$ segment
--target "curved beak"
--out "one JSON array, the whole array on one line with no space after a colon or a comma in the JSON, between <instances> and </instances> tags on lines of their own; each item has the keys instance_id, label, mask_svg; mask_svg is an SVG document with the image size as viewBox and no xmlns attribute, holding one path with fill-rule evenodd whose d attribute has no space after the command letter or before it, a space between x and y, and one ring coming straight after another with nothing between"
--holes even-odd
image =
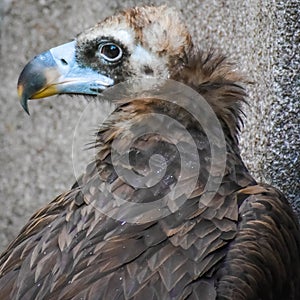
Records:
<instances>
[{"instance_id":1,"label":"curved beak","mask_svg":"<svg viewBox=\"0 0 300 300\"><path fill-rule=\"evenodd\" d=\"M54 48L42 53L29 62L22 71L18 81L18 93L23 109L29 114L27 99L38 99L50 96L56 94L75 94L98 95L105 89L113 85L115 80L103 75L92 69L78 64L76 60L75 49L76 42L73 41Z\"/></svg>"}]
</instances>

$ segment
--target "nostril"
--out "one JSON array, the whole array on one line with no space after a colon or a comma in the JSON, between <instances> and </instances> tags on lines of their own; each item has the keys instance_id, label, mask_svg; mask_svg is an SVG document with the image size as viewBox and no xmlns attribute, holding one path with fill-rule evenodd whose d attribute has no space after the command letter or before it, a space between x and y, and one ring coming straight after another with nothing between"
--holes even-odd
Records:
<instances>
[{"instance_id":1,"label":"nostril","mask_svg":"<svg viewBox=\"0 0 300 300\"><path fill-rule=\"evenodd\" d=\"M62 57L61 62L63 65L68 65L67 61L63 58Z\"/></svg>"}]
</instances>

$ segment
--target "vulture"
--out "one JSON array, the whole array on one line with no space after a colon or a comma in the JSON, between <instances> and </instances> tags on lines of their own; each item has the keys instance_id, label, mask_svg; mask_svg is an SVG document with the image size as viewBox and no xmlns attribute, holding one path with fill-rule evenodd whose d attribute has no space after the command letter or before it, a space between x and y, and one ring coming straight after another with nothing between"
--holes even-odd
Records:
<instances>
[{"instance_id":1,"label":"vulture","mask_svg":"<svg viewBox=\"0 0 300 300\"><path fill-rule=\"evenodd\" d=\"M195 46L179 12L167 6L141 6L119 12L78 35L75 40L51 49L35 57L26 65L19 78L18 92L22 106L28 112L28 100L44 98L56 94L73 94L83 94L97 101L112 101L117 108L97 130L91 147L96 151L83 174L70 189L36 212L0 257L0 299L158 299L198 299L275 300L300 299L300 233L299 224L285 196L273 186L256 182L247 169L240 155L238 140L243 116L241 108L247 97L244 87L247 82L226 57L213 50L203 52Z\"/></svg>"}]
</instances>

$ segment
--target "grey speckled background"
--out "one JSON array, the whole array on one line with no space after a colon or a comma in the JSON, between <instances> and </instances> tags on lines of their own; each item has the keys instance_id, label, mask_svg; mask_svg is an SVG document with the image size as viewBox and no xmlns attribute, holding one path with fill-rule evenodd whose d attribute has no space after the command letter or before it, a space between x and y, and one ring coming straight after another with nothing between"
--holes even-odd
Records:
<instances>
[{"instance_id":1,"label":"grey speckled background","mask_svg":"<svg viewBox=\"0 0 300 300\"><path fill-rule=\"evenodd\" d=\"M0 83L1 119L0 125L1 143L0 164L1 168L0 187L1 191L0 206L0 251L16 235L22 226L34 211L71 186L75 179L72 162L72 141L74 130L82 111L88 102L81 97L71 98L62 96L30 104L31 118L22 111L17 99L16 86L18 75L27 61L38 53L69 40L82 30L111 14L117 9L150 2L144 1L67 0L63 1L53 0L2 0L0 4L1 21L1 64ZM189 1L168 1L180 8L185 16L195 41L202 48L213 46L230 55L233 60L237 61L240 68L255 84L249 87L249 106L245 108L247 119L241 139L244 158L248 166L257 179L269 182L282 189L288 196L300 216L299 158L300 72L300 40L299 1L263 1L259 0L241 1L230 0L226 1L215 0ZM79 169L83 167L85 159L82 159ZM167 1L150 1L155 4Z\"/></svg>"}]
</instances>

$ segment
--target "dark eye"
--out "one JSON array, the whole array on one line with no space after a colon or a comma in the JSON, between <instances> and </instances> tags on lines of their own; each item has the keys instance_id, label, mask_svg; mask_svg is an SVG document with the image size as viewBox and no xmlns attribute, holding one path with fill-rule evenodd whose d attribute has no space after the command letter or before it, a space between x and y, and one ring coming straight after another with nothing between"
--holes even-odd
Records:
<instances>
[{"instance_id":1,"label":"dark eye","mask_svg":"<svg viewBox=\"0 0 300 300\"><path fill-rule=\"evenodd\" d=\"M119 60L122 56L123 53L121 48L117 45L113 43L109 42L98 45L100 46L99 47L99 52L102 57L109 62L115 62Z\"/></svg>"}]
</instances>

